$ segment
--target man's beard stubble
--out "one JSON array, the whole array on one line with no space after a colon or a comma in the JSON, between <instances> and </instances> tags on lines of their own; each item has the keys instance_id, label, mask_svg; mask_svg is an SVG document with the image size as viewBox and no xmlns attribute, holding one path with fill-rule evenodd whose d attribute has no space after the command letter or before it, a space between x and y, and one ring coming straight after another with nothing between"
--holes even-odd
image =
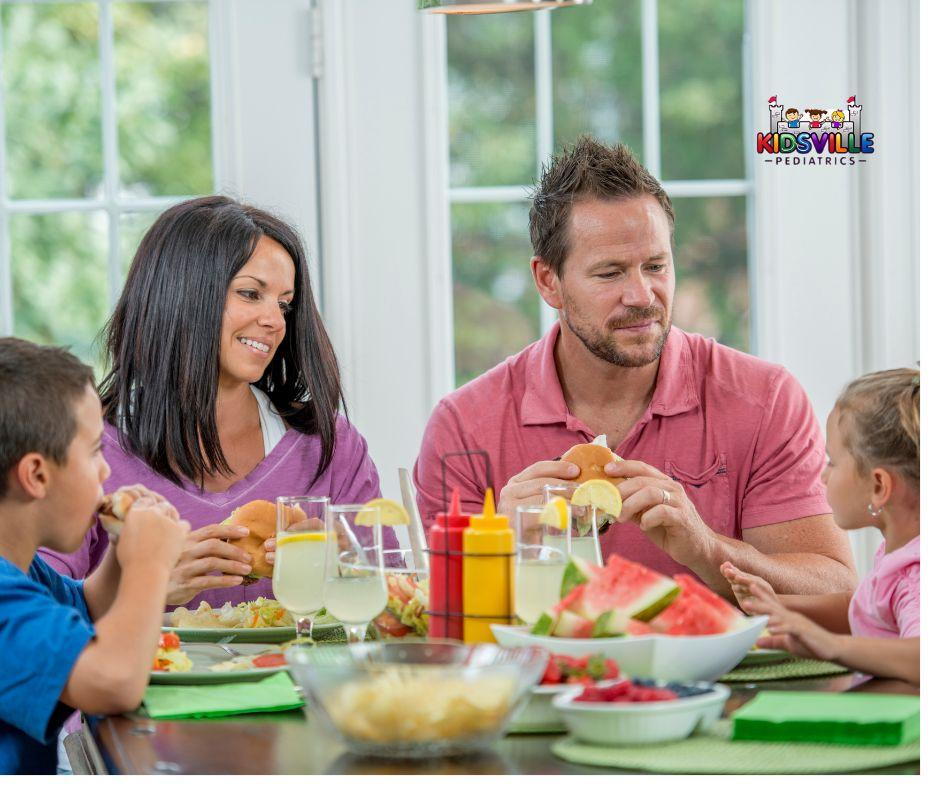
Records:
<instances>
[{"instance_id":1,"label":"man's beard stubble","mask_svg":"<svg viewBox=\"0 0 940 788\"><path fill-rule=\"evenodd\" d=\"M612 364L622 367L641 367L652 363L659 359L671 328L671 320L665 321L662 309L655 307L644 308L630 307L621 319L605 326L606 333L599 332L583 320L581 313L569 302L565 302L561 315L568 327L582 342L589 351L597 357ZM637 345L637 353L626 353L618 345L612 333L614 329L644 322L651 319L663 328L657 342L647 351L645 345Z\"/></svg>"}]
</instances>

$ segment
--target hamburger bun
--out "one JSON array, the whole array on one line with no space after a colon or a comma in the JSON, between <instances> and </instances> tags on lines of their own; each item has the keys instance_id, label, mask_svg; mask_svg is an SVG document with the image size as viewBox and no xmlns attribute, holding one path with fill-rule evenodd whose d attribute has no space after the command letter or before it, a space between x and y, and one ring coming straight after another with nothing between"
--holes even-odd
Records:
<instances>
[{"instance_id":1,"label":"hamburger bun","mask_svg":"<svg viewBox=\"0 0 940 788\"><path fill-rule=\"evenodd\" d=\"M128 511L135 501L135 497L130 493L123 490L104 496L99 504L97 512L100 522L107 532L113 536L118 536L124 520Z\"/></svg>"},{"instance_id":2,"label":"hamburger bun","mask_svg":"<svg viewBox=\"0 0 940 788\"><path fill-rule=\"evenodd\" d=\"M587 443L575 445L562 456L561 460L576 464L581 470L579 476L572 480L577 485L593 479L604 479L615 484L622 482L622 478L608 476L604 471L605 464L621 459L608 448L600 445Z\"/></svg>"},{"instance_id":3,"label":"hamburger bun","mask_svg":"<svg viewBox=\"0 0 940 788\"><path fill-rule=\"evenodd\" d=\"M256 582L260 577L272 577L273 568L265 559L264 541L276 535L277 510L275 504L266 500L255 500L236 509L222 524L227 525L236 525L248 528L249 535L228 541L250 555L251 572L243 579L243 586Z\"/></svg>"}]
</instances>

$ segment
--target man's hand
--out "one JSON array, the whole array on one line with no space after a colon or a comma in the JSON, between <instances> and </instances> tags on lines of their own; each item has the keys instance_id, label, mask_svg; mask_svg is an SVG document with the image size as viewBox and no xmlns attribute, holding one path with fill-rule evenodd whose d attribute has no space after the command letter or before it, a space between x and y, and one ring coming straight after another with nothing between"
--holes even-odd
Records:
<instances>
[{"instance_id":1,"label":"man's hand","mask_svg":"<svg viewBox=\"0 0 940 788\"><path fill-rule=\"evenodd\" d=\"M752 598L771 603L781 603L771 585L764 579L755 575L743 572L730 562L724 562L720 567L721 573L729 583L738 603L742 608L746 600Z\"/></svg>"},{"instance_id":2,"label":"man's hand","mask_svg":"<svg viewBox=\"0 0 940 788\"><path fill-rule=\"evenodd\" d=\"M626 477L617 486L623 499L623 507L618 522L636 522L653 544L663 550L676 561L692 569L710 556L717 541L715 533L703 521L681 485L654 467L638 461L622 460L608 463L604 470L609 476Z\"/></svg>"},{"instance_id":3,"label":"man's hand","mask_svg":"<svg viewBox=\"0 0 940 788\"><path fill-rule=\"evenodd\" d=\"M168 605L183 605L190 601L196 594L208 589L219 588L231 588L241 584L245 576L251 571L250 556L243 550L222 540L241 538L249 533L244 526L212 524L192 531L188 534L181 554L171 574L166 601Z\"/></svg>"},{"instance_id":4,"label":"man's hand","mask_svg":"<svg viewBox=\"0 0 940 788\"><path fill-rule=\"evenodd\" d=\"M838 660L840 655L840 647L846 636L835 634L821 627L803 615L786 609L779 601L772 601L751 596L742 603L742 608L750 615L769 615L767 628L771 635L758 639L757 644L760 648L782 649L802 657L827 661Z\"/></svg>"},{"instance_id":5,"label":"man's hand","mask_svg":"<svg viewBox=\"0 0 940 788\"><path fill-rule=\"evenodd\" d=\"M172 568L176 563L190 529L188 522L179 520L176 510L164 500L159 501L149 495L141 494L133 503L124 520L116 546L116 557L123 571L127 571L131 566L152 563Z\"/></svg>"},{"instance_id":6,"label":"man's hand","mask_svg":"<svg viewBox=\"0 0 940 788\"><path fill-rule=\"evenodd\" d=\"M576 464L564 461L541 461L535 463L511 478L500 492L497 509L499 513L512 516L517 506L532 506L544 504L544 487L548 485L567 484L582 472Z\"/></svg>"}]
</instances>

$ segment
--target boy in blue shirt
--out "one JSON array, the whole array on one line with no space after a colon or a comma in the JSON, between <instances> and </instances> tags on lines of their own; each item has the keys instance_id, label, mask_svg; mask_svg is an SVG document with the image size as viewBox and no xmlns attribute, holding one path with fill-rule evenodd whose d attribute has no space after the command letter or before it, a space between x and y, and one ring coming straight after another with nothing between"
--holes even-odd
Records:
<instances>
[{"instance_id":1,"label":"boy in blue shirt","mask_svg":"<svg viewBox=\"0 0 940 788\"><path fill-rule=\"evenodd\" d=\"M126 516L118 541L111 545L98 569L82 583L59 575L34 554L40 545L68 553L78 549L93 523L109 468L101 453L102 417L91 369L64 350L8 337L0 339L0 773L55 773L57 730L75 709L94 714L119 713L137 708L143 696L158 640L168 578L182 550L189 527L163 499L141 487L124 488L137 499Z\"/></svg>"}]
</instances>

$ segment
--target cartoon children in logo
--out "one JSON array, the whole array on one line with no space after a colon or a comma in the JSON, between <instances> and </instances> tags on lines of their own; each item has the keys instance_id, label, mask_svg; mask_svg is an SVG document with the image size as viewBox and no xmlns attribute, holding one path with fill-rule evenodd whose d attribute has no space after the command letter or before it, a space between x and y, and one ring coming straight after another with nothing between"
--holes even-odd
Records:
<instances>
[{"instance_id":1,"label":"cartoon children in logo","mask_svg":"<svg viewBox=\"0 0 940 788\"><path fill-rule=\"evenodd\" d=\"M821 128L824 115L825 115L825 111L820 109L806 109L805 111L808 115L810 119L810 128Z\"/></svg>"},{"instance_id":2,"label":"cartoon children in logo","mask_svg":"<svg viewBox=\"0 0 940 788\"><path fill-rule=\"evenodd\" d=\"M845 119L845 113L838 108L831 113L830 120L830 124L833 129L837 129L841 128Z\"/></svg>"},{"instance_id":3,"label":"cartoon children in logo","mask_svg":"<svg viewBox=\"0 0 940 788\"><path fill-rule=\"evenodd\" d=\"M797 108L788 108L785 113L785 117L789 128L799 128L801 113Z\"/></svg>"}]
</instances>

